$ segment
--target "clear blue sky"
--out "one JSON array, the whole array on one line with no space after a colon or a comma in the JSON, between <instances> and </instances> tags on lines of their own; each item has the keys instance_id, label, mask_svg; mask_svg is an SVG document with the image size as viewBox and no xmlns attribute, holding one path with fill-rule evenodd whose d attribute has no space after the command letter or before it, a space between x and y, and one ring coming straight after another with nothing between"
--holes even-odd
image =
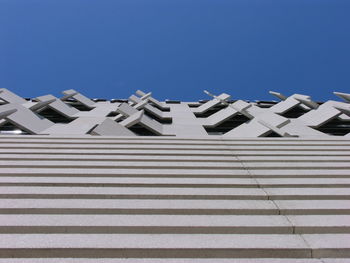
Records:
<instances>
[{"instance_id":1,"label":"clear blue sky","mask_svg":"<svg viewBox=\"0 0 350 263\"><path fill-rule=\"evenodd\" d=\"M58 96L62 90L74 88L90 97L126 98L136 90L153 91L154 97L161 99L179 99L183 100L206 99L203 88L217 94L225 92L242 99L274 99L268 94L269 90L279 91L288 95L295 92L310 95L317 100L334 99L333 91L350 92L350 0L141 0L0 0L0 87L7 88L23 96L33 97L50 93Z\"/></svg>"}]
</instances>

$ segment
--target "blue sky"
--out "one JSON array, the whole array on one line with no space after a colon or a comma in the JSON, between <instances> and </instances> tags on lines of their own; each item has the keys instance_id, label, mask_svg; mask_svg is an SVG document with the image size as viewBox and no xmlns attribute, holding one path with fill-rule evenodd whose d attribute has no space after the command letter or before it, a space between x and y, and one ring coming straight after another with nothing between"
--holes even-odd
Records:
<instances>
[{"instance_id":1,"label":"blue sky","mask_svg":"<svg viewBox=\"0 0 350 263\"><path fill-rule=\"evenodd\" d=\"M233 98L250 99L274 99L268 94L269 90L279 91L288 95L295 93L308 94L317 100L336 99L332 91L350 92L350 0L136 0L0 0L0 87L9 89L23 96L33 97L50 93L59 96L62 90L74 88L90 97L117 98L126 98L136 90L152 91L157 99L179 99L188 101L209 98L202 91L206 89L217 94L224 92L231 94Z\"/></svg>"}]
</instances>

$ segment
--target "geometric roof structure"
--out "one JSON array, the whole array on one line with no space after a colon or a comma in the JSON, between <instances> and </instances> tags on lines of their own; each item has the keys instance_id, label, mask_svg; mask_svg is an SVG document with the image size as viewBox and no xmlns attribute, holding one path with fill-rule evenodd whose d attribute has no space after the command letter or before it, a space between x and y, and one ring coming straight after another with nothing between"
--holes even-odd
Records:
<instances>
[{"instance_id":1,"label":"geometric roof structure","mask_svg":"<svg viewBox=\"0 0 350 263\"><path fill-rule=\"evenodd\" d=\"M0 124L0 263L114 262L159 263L207 263L212 262L229 263L344 263L350 261L350 177L349 94L336 93L343 101L314 102L310 97L296 94L288 97L271 91L280 101L255 101L231 100L228 94L212 95L208 101L188 102L170 101L160 102L150 94L139 91L127 100L92 100L73 90L64 91L62 99L49 95L29 99L24 99L8 90L0 89Z\"/></svg>"},{"instance_id":2,"label":"geometric roof structure","mask_svg":"<svg viewBox=\"0 0 350 263\"><path fill-rule=\"evenodd\" d=\"M138 91L127 100L92 100L73 90L63 91L63 98L57 98L52 95L48 95L26 100L6 89L0 89L0 98L2 102L0 106L0 133L11 133L45 135L72 135L139 136L145 135L206 138L272 137L294 137L307 138L337 136L350 137L350 94L334 93L345 101L336 101L330 100L322 103L313 101L309 96L297 94L288 97L276 92L270 92L281 101L250 102L241 100L230 100L230 95L224 93L218 96L205 92L211 96L210 100L203 102L157 101L151 94Z\"/></svg>"}]
</instances>

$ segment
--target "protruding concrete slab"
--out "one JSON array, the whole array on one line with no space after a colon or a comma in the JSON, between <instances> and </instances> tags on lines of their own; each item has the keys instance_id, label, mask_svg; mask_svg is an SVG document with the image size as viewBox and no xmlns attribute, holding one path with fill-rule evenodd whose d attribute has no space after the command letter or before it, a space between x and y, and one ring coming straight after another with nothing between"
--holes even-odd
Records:
<instances>
[{"instance_id":1,"label":"protruding concrete slab","mask_svg":"<svg viewBox=\"0 0 350 263\"><path fill-rule=\"evenodd\" d=\"M286 100L288 98L286 96L281 93L273 91L269 91L270 94L273 95L282 100Z\"/></svg>"},{"instance_id":2,"label":"protruding concrete slab","mask_svg":"<svg viewBox=\"0 0 350 263\"><path fill-rule=\"evenodd\" d=\"M294 93L293 98L299 101L304 105L310 108L311 109L317 109L319 106L320 105L313 101L312 100L310 96L308 96L299 94L295 94Z\"/></svg>"},{"instance_id":3,"label":"protruding concrete slab","mask_svg":"<svg viewBox=\"0 0 350 263\"><path fill-rule=\"evenodd\" d=\"M203 113L207 111L213 107L219 104L221 104L221 100L226 100L230 99L231 96L227 94L223 93L218 96L217 95L217 99L214 99L207 102L203 104L197 108L194 108L193 111L195 113Z\"/></svg>"},{"instance_id":4,"label":"protruding concrete slab","mask_svg":"<svg viewBox=\"0 0 350 263\"><path fill-rule=\"evenodd\" d=\"M330 187L328 188L334 187L338 188L343 187L350 187L350 178L291 178L270 178L264 179L260 178L256 178L256 181L263 187L296 187L294 188L301 187Z\"/></svg>"},{"instance_id":5,"label":"protruding concrete slab","mask_svg":"<svg viewBox=\"0 0 350 263\"><path fill-rule=\"evenodd\" d=\"M46 96L42 96L35 98L41 102L50 101L54 100L53 102L49 103L48 107L49 107L55 111L56 111L64 116L65 116L68 118L72 118L77 117L76 115L79 111L73 107L69 106L57 98L52 95L44 95Z\"/></svg>"},{"instance_id":6,"label":"protruding concrete slab","mask_svg":"<svg viewBox=\"0 0 350 263\"><path fill-rule=\"evenodd\" d=\"M350 188L326 188L324 187L320 188L312 187L307 188L264 188L264 190L268 194L270 199L275 200L292 199L296 200L300 199L311 200L315 199L326 200L337 200L335 199L344 200L350 200ZM316 184L317 182L315 179L314 181Z\"/></svg>"},{"instance_id":7,"label":"protruding concrete slab","mask_svg":"<svg viewBox=\"0 0 350 263\"><path fill-rule=\"evenodd\" d=\"M187 258L191 257L208 258L218 258L237 257L254 258L263 257L286 258L290 257L297 258L311 258L311 251L300 236L294 235L232 235L228 234L224 235L158 235L116 234L103 235L89 234L54 234L49 236L45 235L31 234L12 235L2 234L0 237L0 253L2 257L11 257L20 255L23 257L33 256L38 257L88 257L151 258L157 257L162 258Z\"/></svg>"},{"instance_id":8,"label":"protruding concrete slab","mask_svg":"<svg viewBox=\"0 0 350 263\"><path fill-rule=\"evenodd\" d=\"M5 214L34 214L58 214L56 213L65 214L192 214L223 215L227 214L250 215L275 215L279 213L273 202L260 200L228 200L137 200L130 200L126 199L112 200L78 199L3 199L0 205L0 213Z\"/></svg>"},{"instance_id":9,"label":"protruding concrete slab","mask_svg":"<svg viewBox=\"0 0 350 263\"><path fill-rule=\"evenodd\" d=\"M135 136L135 134L128 129L122 125L112 120L108 119L107 119L104 121L91 131L91 134L96 135L116 136Z\"/></svg>"},{"instance_id":10,"label":"protruding concrete slab","mask_svg":"<svg viewBox=\"0 0 350 263\"><path fill-rule=\"evenodd\" d=\"M267 200L268 197L264 191L258 188L197 188L193 187L189 188L181 188L169 187L167 188L137 187L72 187L17 187L0 186L0 198L56 198L107 199L183 199L234 200Z\"/></svg>"},{"instance_id":11,"label":"protruding concrete slab","mask_svg":"<svg viewBox=\"0 0 350 263\"><path fill-rule=\"evenodd\" d=\"M272 170L271 167L268 169L255 169L257 170L251 169L250 174L257 178L331 178L349 178L350 169L344 168L340 169L324 168L318 168L314 167L310 169L305 169L300 168L294 169L276 169Z\"/></svg>"},{"instance_id":12,"label":"protruding concrete slab","mask_svg":"<svg viewBox=\"0 0 350 263\"><path fill-rule=\"evenodd\" d=\"M319 260L322 260L322 263L348 263L349 261L349 259L347 258L341 259L343 258L323 258Z\"/></svg>"},{"instance_id":13,"label":"protruding concrete slab","mask_svg":"<svg viewBox=\"0 0 350 263\"><path fill-rule=\"evenodd\" d=\"M309 111L311 112L306 113L297 119L312 127L318 127L336 117L342 114L344 109L347 113L350 109L350 108L349 104L340 102L332 101L327 101L320 106L315 110Z\"/></svg>"},{"instance_id":14,"label":"protruding concrete slab","mask_svg":"<svg viewBox=\"0 0 350 263\"><path fill-rule=\"evenodd\" d=\"M47 119L44 119L25 107L19 104L9 103L10 104L0 105L0 112L7 113L13 112L10 114L6 114L4 117L6 121L9 121L14 124L20 128L33 134L45 133L46 130L55 124Z\"/></svg>"},{"instance_id":15,"label":"protruding concrete slab","mask_svg":"<svg viewBox=\"0 0 350 263\"><path fill-rule=\"evenodd\" d=\"M6 135L2 135L0 141L9 142L26 142L47 143L67 141L74 143L91 144L108 144L106 143L118 144L129 143L134 144L138 143L148 145L148 144L171 145L201 145L205 146L212 145L218 145L233 146L237 147L244 146L269 147L273 146L294 147L311 147L310 151L315 147L323 146L324 147L330 147L334 149L338 146L350 146L350 140L340 137L336 138L329 136L326 138L323 137L319 138L296 138L292 137L287 139L279 138L243 138L245 137L224 139L217 136L212 136L209 138L197 138L194 136L180 138L176 137L166 137L152 136L133 138L117 137L111 138L102 136L93 138L87 135L78 136L74 135L69 135L62 137L51 135L32 135L28 136L24 135L19 135L15 137ZM193 120L192 118L187 121ZM179 106L184 106L180 104Z\"/></svg>"},{"instance_id":16,"label":"protruding concrete slab","mask_svg":"<svg viewBox=\"0 0 350 263\"><path fill-rule=\"evenodd\" d=\"M298 135L298 137L305 138L322 138L326 139L331 136L327 134L319 131L308 126L302 121L298 119L290 119L290 122L281 128L281 130L289 133L292 134Z\"/></svg>"},{"instance_id":17,"label":"protruding concrete slab","mask_svg":"<svg viewBox=\"0 0 350 263\"><path fill-rule=\"evenodd\" d=\"M151 92L147 93L147 94L140 90L138 90L135 92L139 97L140 95L141 99L146 99L150 97L151 97L152 93Z\"/></svg>"},{"instance_id":18,"label":"protruding concrete slab","mask_svg":"<svg viewBox=\"0 0 350 263\"><path fill-rule=\"evenodd\" d=\"M300 104L300 101L297 100L292 97L290 97L272 106L270 109L272 112L282 114L294 108Z\"/></svg>"},{"instance_id":19,"label":"protruding concrete slab","mask_svg":"<svg viewBox=\"0 0 350 263\"><path fill-rule=\"evenodd\" d=\"M105 150L105 153L97 152L95 153L86 151L76 150L75 154L66 154L59 152L51 151L51 153L46 151L46 154L41 154L37 151L33 150L31 151L23 151L21 155L14 151L6 150L6 153L0 152L0 159L3 160L61 160L80 160L82 161L87 160L96 161L100 160L111 161L154 161L163 162L167 161L198 162L222 162L237 161L236 156L232 154L230 155L226 152L222 152L218 151L217 154L213 154L207 153L207 155L176 154L169 151L167 155L158 154L150 152L146 150L137 154L137 152L129 153L126 151L122 154L108 154L109 152ZM334 163L350 161L350 153L349 156L345 155L335 156L337 155L323 156L318 155L312 156L277 156L273 155L267 156L258 156L250 155L238 156L238 159L243 162L261 162L274 163L279 160L291 163L302 162L300 163L315 162L313 163L322 162L334 162ZM82 153L90 153L85 155ZM71 153L75 153L72 150Z\"/></svg>"},{"instance_id":20,"label":"protruding concrete slab","mask_svg":"<svg viewBox=\"0 0 350 263\"><path fill-rule=\"evenodd\" d=\"M185 144L198 145L212 145L216 144L233 145L237 146L242 145L256 145L269 146L273 145L294 146L302 145L305 146L312 146L316 145L321 146L338 146L345 145L350 146L350 140L342 137L336 137L330 136L326 138L294 138L294 137L286 139L287 138L243 138L245 137L225 139L217 136L212 136L205 138L199 138L195 136L173 137L166 137L152 136L133 138L116 137L112 138L102 136L93 138L87 135L82 135L78 136L74 135L62 137L51 135L19 135L15 137L6 135L2 135L0 141L13 141L14 139L17 141L28 141L37 142L44 141L51 142L53 141L60 142L64 141L88 143L118 143L127 141L131 143L134 142L145 144L155 143L158 144L168 144L181 145ZM182 104L175 104L174 107L177 106L185 110L186 106ZM115 105L111 108L115 109Z\"/></svg>"},{"instance_id":21,"label":"protruding concrete slab","mask_svg":"<svg viewBox=\"0 0 350 263\"><path fill-rule=\"evenodd\" d=\"M150 104L148 104L144 106L144 109L149 112L150 112L159 118L164 119L171 119L171 117L169 113L170 112L164 112L155 107Z\"/></svg>"},{"instance_id":22,"label":"protruding concrete slab","mask_svg":"<svg viewBox=\"0 0 350 263\"><path fill-rule=\"evenodd\" d=\"M23 143L17 147L2 147L2 143L0 143L0 148L2 153L11 155L14 154L23 154L34 156L38 154L42 154L53 155L57 154L76 155L91 155L89 156L104 155L115 156L120 155L151 156L192 156L196 157L213 156L222 156L231 158L235 155L244 156L253 156L257 155L262 156L273 156L277 155L294 156L315 156L315 158L325 154L321 151L287 151L289 150L279 151L264 150L257 152L253 150L239 151L234 151L227 149L219 149L217 150L209 148L202 150L194 146L193 147L194 149L181 148L177 149L170 149L158 148L147 149L140 147L134 147L128 148L123 145L118 148L116 147L105 149L101 147L91 147L89 144L84 147L71 148L65 147L58 147L54 150L53 147L40 147L39 143L36 147L25 147ZM327 151L327 155L333 157L339 156L344 157L350 156L350 150L344 150L340 151ZM130 145L132 145L131 141Z\"/></svg>"},{"instance_id":23,"label":"protruding concrete slab","mask_svg":"<svg viewBox=\"0 0 350 263\"><path fill-rule=\"evenodd\" d=\"M259 123L257 119L253 119L248 123L244 123L239 126L236 128L228 132L223 135L224 138L239 137L240 135L238 134L247 134L248 136L255 137L259 137L266 134L271 131L270 128L269 128L264 125L260 123Z\"/></svg>"},{"instance_id":24,"label":"protruding concrete slab","mask_svg":"<svg viewBox=\"0 0 350 263\"><path fill-rule=\"evenodd\" d=\"M17 95L9 90L4 88L1 88L0 91L0 99L1 99L8 103L20 104L24 104L28 102L27 101L21 97Z\"/></svg>"},{"instance_id":25,"label":"protruding concrete slab","mask_svg":"<svg viewBox=\"0 0 350 263\"><path fill-rule=\"evenodd\" d=\"M321 168L328 169L345 169L350 168L349 163L347 162L331 162L333 161L327 162L326 161L320 162L291 162L286 161L282 162L245 162L245 167L249 169L255 170L260 169L275 169L282 168L289 169L287 168L302 169L323 169Z\"/></svg>"},{"instance_id":26,"label":"protruding concrete slab","mask_svg":"<svg viewBox=\"0 0 350 263\"><path fill-rule=\"evenodd\" d=\"M346 93L337 92L333 92L335 95L343 99L348 102L350 102L350 94Z\"/></svg>"},{"instance_id":27,"label":"protruding concrete slab","mask_svg":"<svg viewBox=\"0 0 350 263\"><path fill-rule=\"evenodd\" d=\"M77 161L70 161L68 160L64 162L60 161L50 160L35 161L35 160L30 161L30 160L15 161L9 160L4 161L0 160L0 167L14 167L28 167L26 168L35 167L39 167L46 168L50 167L55 168L62 168L66 167L77 168L140 168L168 168L183 169L187 168L204 169L210 169L215 168L220 170L231 169L242 169L244 168L241 163L237 161L227 162L185 162L177 161L165 162L148 161L146 162L129 160L131 161L95 161L89 160L85 161L81 160Z\"/></svg>"},{"instance_id":28,"label":"protruding concrete slab","mask_svg":"<svg viewBox=\"0 0 350 263\"><path fill-rule=\"evenodd\" d=\"M118 112L127 117L128 117L138 112L138 110L126 103L122 103L117 109L117 113Z\"/></svg>"},{"instance_id":29,"label":"protruding concrete slab","mask_svg":"<svg viewBox=\"0 0 350 263\"><path fill-rule=\"evenodd\" d=\"M120 259L116 258L112 259L105 258L101 259L93 258L94 259L88 258L38 258L34 259L26 258L19 259L12 258L0 259L0 263L211 263L215 260L215 263L348 263L347 259L322 259L322 262L320 259L302 258L277 259L271 258L259 258L261 259L253 258L246 259L242 258L232 258L228 259L218 258L212 259L214 258L183 258L179 259L173 258L164 258L160 259L154 258L147 259L127 258Z\"/></svg>"},{"instance_id":30,"label":"protruding concrete slab","mask_svg":"<svg viewBox=\"0 0 350 263\"><path fill-rule=\"evenodd\" d=\"M225 188L230 187L235 188L240 187L257 188L258 186L257 182L253 179L249 178L195 178L185 177L177 178L163 177L130 177L102 177L98 175L94 177L85 177L67 176L63 177L47 176L31 176L27 177L22 175L23 176L0 176L0 185L6 185L41 186L39 185L48 186L56 186L54 185L63 186L97 186L106 187L110 186L119 187L142 187L140 186L149 187L189 187L206 188L210 187L215 188Z\"/></svg>"},{"instance_id":31,"label":"protruding concrete slab","mask_svg":"<svg viewBox=\"0 0 350 263\"><path fill-rule=\"evenodd\" d=\"M217 144L174 144L138 143L137 141L134 143L129 143L129 141L125 141L123 142L98 144L100 143L74 143L74 149L88 149L92 150L97 149L142 149L155 150L159 149L174 150L180 150L184 149L193 150L201 149L207 151L216 150L231 151L231 155L235 153L235 151L244 152L250 152L254 151L257 155L262 151L270 151L271 155L274 151L281 152L281 145L276 144L266 145L258 145L254 144L246 145L227 145L219 143ZM298 144L300 145L283 145L284 151L291 154L296 151L301 152L306 151L306 153L315 152L316 154L322 151L327 151L336 152L341 155L344 155L344 151L350 151L349 145L308 145ZM47 148L69 148L61 142L57 141L58 142L46 143L29 143L1 143L0 148L31 148L35 149L40 148L44 149ZM91 118L85 121L90 125L90 120L101 123L106 119L104 118ZM78 119L66 125L68 126L74 123L79 123L83 124L83 122ZM71 132L76 132L73 128Z\"/></svg>"},{"instance_id":32,"label":"protruding concrete slab","mask_svg":"<svg viewBox=\"0 0 350 263\"><path fill-rule=\"evenodd\" d=\"M74 176L89 177L138 177L143 178L141 177L180 178L213 178L213 173L216 178L248 178L248 173L246 170L236 169L219 170L215 169L194 169L190 168L182 169L176 169L162 168L155 169L151 168L147 169L141 167L137 168L132 167L119 169L117 168L102 168L98 169L90 168L88 169L84 167L80 168L29 168L21 167L23 168L4 168L0 169L0 175L3 176L15 175L20 176L61 176L65 177L66 176L70 177L73 173Z\"/></svg>"},{"instance_id":33,"label":"protruding concrete slab","mask_svg":"<svg viewBox=\"0 0 350 263\"><path fill-rule=\"evenodd\" d=\"M262 155L257 156L255 155L251 155L239 156L240 161L248 162L278 162L276 161L283 162L295 162L293 163L300 162L302 163L307 162L343 162L350 161L350 155L346 156L342 156L326 155L292 155L288 156L288 155L281 156L277 154L276 155L272 155L268 156Z\"/></svg>"},{"instance_id":34,"label":"protruding concrete slab","mask_svg":"<svg viewBox=\"0 0 350 263\"><path fill-rule=\"evenodd\" d=\"M330 258L334 257L335 258L340 257L338 258L350 257L350 234L306 234L302 235L304 239L309 245L312 249L312 253L313 257L318 258Z\"/></svg>"},{"instance_id":35,"label":"protruding concrete slab","mask_svg":"<svg viewBox=\"0 0 350 263\"><path fill-rule=\"evenodd\" d=\"M69 135L67 134L73 135L86 134L97 125L103 122L106 118L97 117L93 117L89 118L78 118L67 124L56 124L43 131L44 132L51 134L62 135ZM68 147L72 148L71 146Z\"/></svg>"},{"instance_id":36,"label":"protruding concrete slab","mask_svg":"<svg viewBox=\"0 0 350 263\"><path fill-rule=\"evenodd\" d=\"M84 105L89 108L92 108L96 106L96 103L91 100L85 96L80 93L75 91L76 90L71 89L70 90L66 90L62 92L65 96L70 97L74 99Z\"/></svg>"},{"instance_id":37,"label":"protruding concrete slab","mask_svg":"<svg viewBox=\"0 0 350 263\"><path fill-rule=\"evenodd\" d=\"M230 107L228 107L224 109L217 112L206 118L203 118L202 122L204 127L214 127L220 124L230 118L238 114L238 112L234 109Z\"/></svg>"},{"instance_id":38,"label":"protruding concrete slab","mask_svg":"<svg viewBox=\"0 0 350 263\"><path fill-rule=\"evenodd\" d=\"M147 94L140 90L138 90L137 89L136 94L142 97L141 99L147 98L148 100L158 107L163 110L169 110L169 106L168 106L164 103L163 103L152 97L151 98L151 93L147 93Z\"/></svg>"},{"instance_id":39,"label":"protruding concrete slab","mask_svg":"<svg viewBox=\"0 0 350 263\"><path fill-rule=\"evenodd\" d=\"M90 154L85 154L82 152L77 151L76 154L68 154L60 153L52 151L52 153L41 154L33 151L31 155L30 153L27 154L23 152L22 154L12 153L9 152L5 153L0 152L0 160L68 160L77 160L82 161L86 160L93 161L147 161L170 162L175 161L184 162L229 162L235 160L233 156L217 155L202 155L204 156L196 155L184 155L178 154L170 155L168 152L168 155L156 154L151 155L131 153L124 152L124 154L109 154L98 153L93 154L90 150ZM350 161L350 156L348 157L329 157L327 160L333 160L337 162L338 158L342 161Z\"/></svg>"},{"instance_id":40,"label":"protruding concrete slab","mask_svg":"<svg viewBox=\"0 0 350 263\"><path fill-rule=\"evenodd\" d=\"M48 234L53 233L106 233L110 234L115 233L127 233L131 234L136 233L153 233L164 234L168 233L179 234L245 234L292 234L293 230L292 226L284 216L261 216L257 215L247 216L233 216L227 215L223 216L217 215L173 215L0 215L0 233L44 233Z\"/></svg>"},{"instance_id":41,"label":"protruding concrete slab","mask_svg":"<svg viewBox=\"0 0 350 263\"><path fill-rule=\"evenodd\" d=\"M163 131L163 125L157 121L153 119L152 119L144 114L144 110L134 112L133 114L131 109L129 112L124 111L125 116L126 115L130 113L131 115L124 120L119 123L124 126L129 128L136 124L139 124L157 135L166 135Z\"/></svg>"},{"instance_id":42,"label":"protruding concrete slab","mask_svg":"<svg viewBox=\"0 0 350 263\"><path fill-rule=\"evenodd\" d=\"M273 202L279 207L281 214L294 215L313 215L334 214L332 215L350 214L350 204L349 200L284 200L282 201L278 200Z\"/></svg>"},{"instance_id":43,"label":"protruding concrete slab","mask_svg":"<svg viewBox=\"0 0 350 263\"><path fill-rule=\"evenodd\" d=\"M292 223L295 228L295 233L311 234L332 233L350 233L350 215L299 215L301 216L288 215L287 218Z\"/></svg>"}]
</instances>

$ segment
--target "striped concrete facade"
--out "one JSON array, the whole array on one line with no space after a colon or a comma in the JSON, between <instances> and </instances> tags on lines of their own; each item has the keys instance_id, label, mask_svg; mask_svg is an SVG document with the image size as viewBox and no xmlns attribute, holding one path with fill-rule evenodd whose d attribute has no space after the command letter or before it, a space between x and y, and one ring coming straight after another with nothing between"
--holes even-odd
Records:
<instances>
[{"instance_id":1,"label":"striped concrete facade","mask_svg":"<svg viewBox=\"0 0 350 263\"><path fill-rule=\"evenodd\" d=\"M1 135L0 143L0 262L49 262L97 262L176 263L183 262L286 263L350 263L350 140L344 137L312 138L203 138L151 137L63 136L23 135L15 136Z\"/></svg>"}]
</instances>

